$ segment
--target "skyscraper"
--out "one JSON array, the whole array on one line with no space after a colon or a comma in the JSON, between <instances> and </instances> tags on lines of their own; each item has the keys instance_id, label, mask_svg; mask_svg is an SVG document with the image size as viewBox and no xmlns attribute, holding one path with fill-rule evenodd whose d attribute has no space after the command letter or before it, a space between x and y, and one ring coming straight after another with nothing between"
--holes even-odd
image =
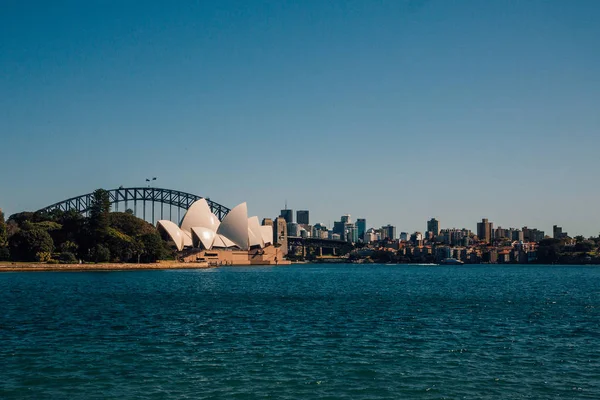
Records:
<instances>
[{"instance_id":1,"label":"skyscraper","mask_svg":"<svg viewBox=\"0 0 600 400\"><path fill-rule=\"evenodd\" d=\"M439 234L439 222L437 219L433 218L427 222L427 231L432 232L433 232L434 236L438 236Z\"/></svg>"},{"instance_id":2,"label":"skyscraper","mask_svg":"<svg viewBox=\"0 0 600 400\"><path fill-rule=\"evenodd\" d=\"M344 230L345 226L344 222L340 221L334 221L334 225L332 231L335 234L337 234L341 236L344 234Z\"/></svg>"},{"instance_id":3,"label":"skyscraper","mask_svg":"<svg viewBox=\"0 0 600 400\"><path fill-rule=\"evenodd\" d=\"M351 216L350 214L346 214L346 215L341 216L341 222L345 224L346 223L351 223Z\"/></svg>"},{"instance_id":4,"label":"skyscraper","mask_svg":"<svg viewBox=\"0 0 600 400\"><path fill-rule=\"evenodd\" d=\"M362 218L358 218L356 224L358 236L358 238L362 240L366 231L366 219Z\"/></svg>"},{"instance_id":5,"label":"skyscraper","mask_svg":"<svg viewBox=\"0 0 600 400\"><path fill-rule=\"evenodd\" d=\"M309 223L309 211L307 210L298 210L296 214L296 222L301 225L308 225Z\"/></svg>"},{"instance_id":6,"label":"skyscraper","mask_svg":"<svg viewBox=\"0 0 600 400\"><path fill-rule=\"evenodd\" d=\"M293 210L289 209L288 210L286 206L286 209L281 210L281 212L280 217L284 218L287 224L288 223L292 223L293 221Z\"/></svg>"},{"instance_id":7,"label":"skyscraper","mask_svg":"<svg viewBox=\"0 0 600 400\"><path fill-rule=\"evenodd\" d=\"M349 223L345 225L345 240L349 242L355 243L358 242L359 237L358 236L358 230L355 224Z\"/></svg>"},{"instance_id":8,"label":"skyscraper","mask_svg":"<svg viewBox=\"0 0 600 400\"><path fill-rule=\"evenodd\" d=\"M384 239L395 240L396 236L396 227L388 224L389 225L381 227L382 233L382 239Z\"/></svg>"},{"instance_id":9,"label":"skyscraper","mask_svg":"<svg viewBox=\"0 0 600 400\"><path fill-rule=\"evenodd\" d=\"M489 220L484 218L481 222L477 223L477 235L480 241L490 243L492 239L493 223L487 221Z\"/></svg>"},{"instance_id":10,"label":"skyscraper","mask_svg":"<svg viewBox=\"0 0 600 400\"><path fill-rule=\"evenodd\" d=\"M561 239L562 237L562 227L556 226L558 225L553 225L553 238L556 239Z\"/></svg>"}]
</instances>

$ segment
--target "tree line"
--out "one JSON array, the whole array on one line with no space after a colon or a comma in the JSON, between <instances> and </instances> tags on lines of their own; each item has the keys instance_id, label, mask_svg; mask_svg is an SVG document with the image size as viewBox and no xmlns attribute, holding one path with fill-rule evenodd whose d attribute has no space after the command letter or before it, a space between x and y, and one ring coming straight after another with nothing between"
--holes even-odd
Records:
<instances>
[{"instance_id":1,"label":"tree line","mask_svg":"<svg viewBox=\"0 0 600 400\"><path fill-rule=\"evenodd\" d=\"M5 221L4 215L0 212L0 261L16 261L58 263L99 262L152 262L173 257L174 253L151 224L135 216L131 210L124 212L110 212L110 199L107 190L99 189L94 192L88 218L74 210L68 211L54 210L50 212L23 212L12 215Z\"/></svg>"}]
</instances>

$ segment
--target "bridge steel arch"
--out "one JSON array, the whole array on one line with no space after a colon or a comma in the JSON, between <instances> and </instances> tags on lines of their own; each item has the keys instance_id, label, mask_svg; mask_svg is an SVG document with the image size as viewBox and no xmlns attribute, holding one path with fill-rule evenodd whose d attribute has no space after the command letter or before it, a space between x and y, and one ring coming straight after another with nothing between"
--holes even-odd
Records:
<instances>
[{"instance_id":1,"label":"bridge steel arch","mask_svg":"<svg viewBox=\"0 0 600 400\"><path fill-rule=\"evenodd\" d=\"M121 188L107 190L111 202L111 206L114 205L115 211L119 211L119 203L124 203L124 211L133 204L134 215L138 215L137 203L141 201L142 207L143 219L146 219L146 203L151 202L151 208L152 223L155 223L155 205L160 203L160 219L164 219L164 209L163 205L169 205L169 219L173 220L172 211L172 207L176 207L178 215L177 220L181 220L181 209L187 210L196 200L204 197L175 190L161 188L145 187L126 188L120 187ZM66 211L75 210L83 214L87 213L90 209L93 197L93 193L90 193L64 200L41 209L37 212L50 212L56 210ZM207 198L205 198L212 212L221 220L226 216L230 209Z\"/></svg>"}]
</instances>

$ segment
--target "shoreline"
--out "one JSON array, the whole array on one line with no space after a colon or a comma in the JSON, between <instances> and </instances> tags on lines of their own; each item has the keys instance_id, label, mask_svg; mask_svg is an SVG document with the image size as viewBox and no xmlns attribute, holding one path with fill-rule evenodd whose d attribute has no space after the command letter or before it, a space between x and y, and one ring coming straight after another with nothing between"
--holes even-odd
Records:
<instances>
[{"instance_id":1,"label":"shoreline","mask_svg":"<svg viewBox=\"0 0 600 400\"><path fill-rule=\"evenodd\" d=\"M16 264L0 263L0 272L37 272L60 271L76 272L99 271L122 271L145 270L189 269L200 269L215 268L207 263L191 263L169 262L163 262L159 263L140 264L130 263L117 263L95 264L59 264L23 263Z\"/></svg>"}]
</instances>

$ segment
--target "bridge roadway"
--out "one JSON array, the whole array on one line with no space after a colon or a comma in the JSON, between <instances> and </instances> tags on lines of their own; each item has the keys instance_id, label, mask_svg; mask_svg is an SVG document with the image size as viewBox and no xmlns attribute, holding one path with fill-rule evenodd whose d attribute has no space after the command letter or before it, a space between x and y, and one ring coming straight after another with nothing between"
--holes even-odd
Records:
<instances>
[{"instance_id":1,"label":"bridge roadway","mask_svg":"<svg viewBox=\"0 0 600 400\"><path fill-rule=\"evenodd\" d=\"M306 249L309 248L319 249L320 256L322 254L322 249L332 249L334 256L337 250L342 254L348 253L352 248L352 244L348 242L340 240L313 238L308 238L287 236L288 249L291 250L295 247L301 247L303 256L306 256Z\"/></svg>"},{"instance_id":2,"label":"bridge roadway","mask_svg":"<svg viewBox=\"0 0 600 400\"><path fill-rule=\"evenodd\" d=\"M119 211L119 203L124 203L124 211L133 203L133 210L135 215L138 215L138 202L142 202L142 218L146 221L146 203L150 202L151 214L153 225L155 222L155 211L156 205L160 205L160 219L164 219L165 214L163 205L169 205L169 219L173 221L173 208L177 208L177 222L181 220L181 210L186 211L194 202L203 197L201 196L170 189L147 187L142 187L126 188L120 187L116 189L105 190L109 193L110 204L115 206L115 211ZM93 193L90 193L67 199L38 210L40 212L50 212L54 210L68 211L75 210L80 213L84 214L88 212L92 203L93 197ZM230 209L207 198L206 200L213 213L221 220L226 216Z\"/></svg>"}]
</instances>

